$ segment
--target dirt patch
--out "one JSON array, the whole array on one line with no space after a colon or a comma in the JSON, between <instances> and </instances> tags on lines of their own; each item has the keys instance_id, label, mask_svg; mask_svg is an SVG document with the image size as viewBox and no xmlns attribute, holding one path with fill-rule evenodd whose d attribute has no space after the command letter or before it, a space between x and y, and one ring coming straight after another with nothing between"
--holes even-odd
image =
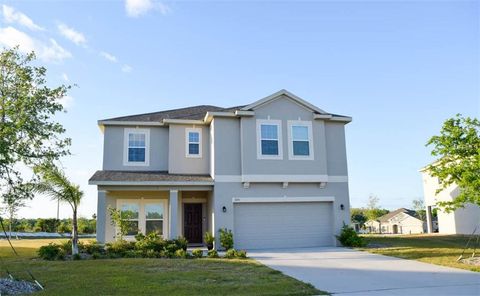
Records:
<instances>
[{"instance_id":1,"label":"dirt patch","mask_svg":"<svg viewBox=\"0 0 480 296\"><path fill-rule=\"evenodd\" d=\"M476 266L480 266L480 257L470 257L468 258L462 259L459 261L465 264Z\"/></svg>"}]
</instances>

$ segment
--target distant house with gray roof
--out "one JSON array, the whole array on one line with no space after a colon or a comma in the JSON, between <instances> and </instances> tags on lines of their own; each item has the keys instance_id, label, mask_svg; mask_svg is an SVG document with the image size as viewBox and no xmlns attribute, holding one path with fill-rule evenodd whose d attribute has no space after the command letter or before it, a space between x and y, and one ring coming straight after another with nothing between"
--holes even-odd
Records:
<instances>
[{"instance_id":1,"label":"distant house with gray roof","mask_svg":"<svg viewBox=\"0 0 480 296\"><path fill-rule=\"evenodd\" d=\"M394 211L392 211L382 216L375 220L369 220L365 223L365 227L368 232L373 233L396 234L417 234L426 232L426 223L420 219L417 215L415 211L403 208L401 208Z\"/></svg>"}]
</instances>

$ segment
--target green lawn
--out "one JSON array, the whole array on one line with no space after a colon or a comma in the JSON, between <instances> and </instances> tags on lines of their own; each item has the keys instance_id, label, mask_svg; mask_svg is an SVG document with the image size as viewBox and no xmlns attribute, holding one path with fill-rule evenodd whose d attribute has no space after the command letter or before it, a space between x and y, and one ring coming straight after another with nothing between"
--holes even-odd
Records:
<instances>
[{"instance_id":1,"label":"green lawn","mask_svg":"<svg viewBox=\"0 0 480 296\"><path fill-rule=\"evenodd\" d=\"M280 272L271 269L252 260L197 259L111 259L72 261L44 261L36 258L36 248L52 241L45 239L30 239L28 240L12 241L21 257L15 257L5 240L0 240L0 255L2 259L1 264L6 266L16 277L28 279L25 269L29 269L34 275L46 288L40 295L215 295L316 295L321 293L312 286L284 275ZM1 270L3 277L6 269L2 265Z\"/></svg>"},{"instance_id":2,"label":"green lawn","mask_svg":"<svg viewBox=\"0 0 480 296\"><path fill-rule=\"evenodd\" d=\"M369 235L364 236L367 240L369 244L376 244L380 246L379 248L361 248L364 250L373 253L402 258L416 260L428 263L447 266L480 272L480 266L467 265L456 261L461 254L469 236L457 235L447 235L431 234L429 235L397 235L393 236ZM464 258L472 255L473 249L471 248L465 252ZM480 250L477 250L478 255L480 255ZM476 242L472 240L471 245Z\"/></svg>"}]
</instances>

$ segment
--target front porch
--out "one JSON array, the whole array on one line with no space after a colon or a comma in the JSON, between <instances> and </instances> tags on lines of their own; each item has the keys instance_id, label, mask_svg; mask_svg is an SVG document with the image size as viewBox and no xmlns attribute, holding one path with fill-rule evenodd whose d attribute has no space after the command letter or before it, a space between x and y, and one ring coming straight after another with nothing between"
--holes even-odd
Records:
<instances>
[{"instance_id":1,"label":"front porch","mask_svg":"<svg viewBox=\"0 0 480 296\"><path fill-rule=\"evenodd\" d=\"M140 233L147 234L155 231L167 239L176 238L180 236L185 237L191 246L203 246L203 237L206 231L213 231L213 198L212 189L208 187L203 188L198 186L194 188L183 187L171 188L136 188L132 186L118 186L114 187L99 188L98 197L97 240L103 243L115 240L116 229L111 220L108 208L115 208L129 213L128 218L132 226L124 238L128 240L134 239L135 234Z\"/></svg>"}]
</instances>

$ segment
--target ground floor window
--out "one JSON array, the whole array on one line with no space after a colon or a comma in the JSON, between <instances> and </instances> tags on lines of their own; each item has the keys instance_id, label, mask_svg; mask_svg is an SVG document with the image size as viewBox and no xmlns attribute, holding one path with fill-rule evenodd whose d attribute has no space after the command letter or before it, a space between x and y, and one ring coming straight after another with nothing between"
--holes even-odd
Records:
<instances>
[{"instance_id":1,"label":"ground floor window","mask_svg":"<svg viewBox=\"0 0 480 296\"><path fill-rule=\"evenodd\" d=\"M122 218L124 221L128 221L128 228L127 235L132 237L139 233L147 234L155 232L162 236L166 236L166 225L164 221L166 215L167 201L165 200L137 199L122 199L117 201L117 208L120 209Z\"/></svg>"}]
</instances>

